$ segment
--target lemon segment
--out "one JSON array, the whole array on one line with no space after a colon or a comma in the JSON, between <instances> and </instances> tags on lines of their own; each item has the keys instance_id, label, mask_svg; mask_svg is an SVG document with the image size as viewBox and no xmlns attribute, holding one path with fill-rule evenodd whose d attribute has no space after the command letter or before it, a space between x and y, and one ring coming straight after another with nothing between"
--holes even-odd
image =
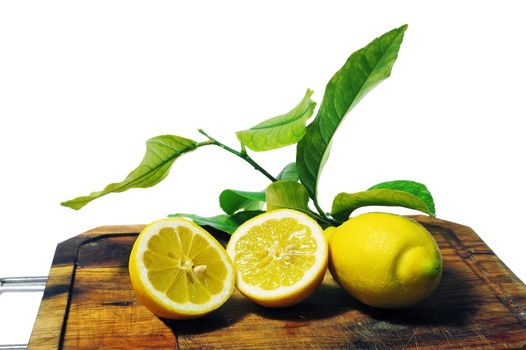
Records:
<instances>
[{"instance_id":1,"label":"lemon segment","mask_svg":"<svg viewBox=\"0 0 526 350\"><path fill-rule=\"evenodd\" d=\"M135 243L130 256L129 266L130 278L138 299L151 311L157 315L163 317L177 319L195 318L207 314L222 305L230 296L233 292L235 275L232 263L222 246L206 231L188 220L180 218L167 218L152 223L144 228Z\"/></svg>"},{"instance_id":2,"label":"lemon segment","mask_svg":"<svg viewBox=\"0 0 526 350\"><path fill-rule=\"evenodd\" d=\"M233 234L227 246L227 252L234 263L236 270L236 283L239 290L250 299L259 304L272 307L280 307L289 306L300 302L309 296L321 282L326 271L328 260L328 248L320 226L308 216L298 211L287 209L280 209L262 214L242 224Z\"/></svg>"},{"instance_id":3,"label":"lemon segment","mask_svg":"<svg viewBox=\"0 0 526 350\"><path fill-rule=\"evenodd\" d=\"M329 268L333 276L345 290L362 302L371 306L385 308L398 308L410 306L420 301L432 293L438 285L441 278L442 268L442 260L439 248L430 233L416 221L392 214L382 213L368 213L351 218L336 230L330 240L329 247Z\"/></svg>"}]
</instances>

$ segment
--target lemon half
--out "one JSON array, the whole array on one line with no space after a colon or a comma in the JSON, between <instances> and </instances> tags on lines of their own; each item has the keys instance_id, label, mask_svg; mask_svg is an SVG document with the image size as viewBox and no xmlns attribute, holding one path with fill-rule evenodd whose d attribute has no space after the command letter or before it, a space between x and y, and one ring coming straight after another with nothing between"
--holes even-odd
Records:
<instances>
[{"instance_id":1,"label":"lemon half","mask_svg":"<svg viewBox=\"0 0 526 350\"><path fill-rule=\"evenodd\" d=\"M328 247L323 235L323 230L315 221L305 214L291 209L279 209L262 214L242 224L233 234L227 246L227 252L234 263L236 270L236 280L237 288L247 297L260 305L272 307L283 307L293 305L302 301L312 294L322 281L328 264Z\"/></svg>"},{"instance_id":2,"label":"lemon half","mask_svg":"<svg viewBox=\"0 0 526 350\"><path fill-rule=\"evenodd\" d=\"M176 319L187 319L199 317L205 315L221 306L233 293L235 281L235 275L232 263L224 249L216 239L203 229L192 222L181 218L166 218L147 225L138 237L131 252L129 263L129 271L132 284L138 298L150 311L161 317Z\"/></svg>"}]
</instances>

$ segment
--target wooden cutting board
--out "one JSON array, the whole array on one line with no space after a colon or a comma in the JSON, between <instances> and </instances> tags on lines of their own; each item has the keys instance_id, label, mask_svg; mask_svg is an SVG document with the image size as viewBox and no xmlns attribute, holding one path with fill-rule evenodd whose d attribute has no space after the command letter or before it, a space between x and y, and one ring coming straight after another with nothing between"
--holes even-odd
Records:
<instances>
[{"instance_id":1,"label":"wooden cutting board","mask_svg":"<svg viewBox=\"0 0 526 350\"><path fill-rule=\"evenodd\" d=\"M188 321L174 321L159 319L136 301L128 276L127 264L132 245L143 226L111 226L96 228L64 242L58 245L29 345L29 349L256 349L268 348L277 349L307 348L386 349L418 348L437 349L492 349L497 348L526 349L526 287L499 259L469 227L424 216L415 216L433 235L440 246L444 261L443 278L437 292L421 303L408 309L393 311L370 308L353 299L338 286L328 272L323 283L313 296L299 305L284 309L270 309L258 306L246 299L237 291L221 308L204 318ZM229 237L219 233L215 236L224 242Z\"/></svg>"}]
</instances>

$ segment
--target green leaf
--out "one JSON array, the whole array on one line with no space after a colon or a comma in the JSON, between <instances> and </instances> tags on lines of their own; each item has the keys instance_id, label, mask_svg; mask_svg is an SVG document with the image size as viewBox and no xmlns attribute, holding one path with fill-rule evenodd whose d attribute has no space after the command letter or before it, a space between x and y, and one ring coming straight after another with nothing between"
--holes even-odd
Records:
<instances>
[{"instance_id":1,"label":"green leaf","mask_svg":"<svg viewBox=\"0 0 526 350\"><path fill-rule=\"evenodd\" d=\"M96 192L67 201L61 203L61 205L78 210L93 200L113 192L122 192L132 188L145 188L153 186L161 181L167 176L174 161L183 154L191 151L199 146L195 141L174 135L162 135L150 139L146 142L147 147L145 155L140 165L131 172L124 181L117 183L112 183L105 187L102 191Z\"/></svg>"},{"instance_id":2,"label":"green leaf","mask_svg":"<svg viewBox=\"0 0 526 350\"><path fill-rule=\"evenodd\" d=\"M221 193L219 198L220 206L224 211L226 213L230 215L241 209L250 210L259 210L266 199L264 192L251 192L228 189Z\"/></svg>"},{"instance_id":3,"label":"green leaf","mask_svg":"<svg viewBox=\"0 0 526 350\"><path fill-rule=\"evenodd\" d=\"M256 210L261 209L262 204L266 201L266 197L265 192L251 192L228 189L222 192L219 198L221 208L228 214L232 214L241 209L248 210ZM284 167L275 179L279 180L292 181L297 182L299 179L296 164L293 162Z\"/></svg>"},{"instance_id":4,"label":"green leaf","mask_svg":"<svg viewBox=\"0 0 526 350\"><path fill-rule=\"evenodd\" d=\"M282 171L280 172L276 178L278 180L284 180L297 182L299 180L299 176L297 167L295 162L292 162L284 167Z\"/></svg>"},{"instance_id":5,"label":"green leaf","mask_svg":"<svg viewBox=\"0 0 526 350\"><path fill-rule=\"evenodd\" d=\"M354 193L340 193L334 198L331 215L337 220L342 221L347 220L352 212L360 207L369 206L400 206L420 211L430 215L434 216L434 208L429 208L425 201L411 193L402 190L384 189L370 189L372 190Z\"/></svg>"},{"instance_id":6,"label":"green leaf","mask_svg":"<svg viewBox=\"0 0 526 350\"><path fill-rule=\"evenodd\" d=\"M240 142L249 148L254 151L266 151L279 148L296 143L305 135L305 125L307 120L312 116L316 103L309 98L314 93L310 90L307 90L306 94L299 104L287 113L267 120L247 130L239 131L236 134Z\"/></svg>"},{"instance_id":7,"label":"green leaf","mask_svg":"<svg viewBox=\"0 0 526 350\"><path fill-rule=\"evenodd\" d=\"M429 211L429 215L435 216L436 213L434 200L430 192L425 185L414 181L406 180L397 180L393 181L385 182L372 186L369 190L380 189L388 189L401 191L409 193L415 196L424 202Z\"/></svg>"},{"instance_id":8,"label":"green leaf","mask_svg":"<svg viewBox=\"0 0 526 350\"><path fill-rule=\"evenodd\" d=\"M352 54L343 66L332 78L327 85L321 106L315 119L307 128L306 134L298 144L296 160L301 181L307 189L311 197L315 200L317 196L317 184L324 165L328 157L332 139L335 132L347 113L374 87L389 76L393 65L396 60L407 24L377 38L365 47Z\"/></svg>"},{"instance_id":9,"label":"green leaf","mask_svg":"<svg viewBox=\"0 0 526 350\"><path fill-rule=\"evenodd\" d=\"M210 226L216 229L232 234L241 224L250 219L258 215L263 213L263 211L256 210L254 211L242 211L237 213L233 215L226 215L224 214L211 217L204 217L199 215L178 213L174 214L170 214L169 217L183 217L188 218L192 220L197 224L201 226Z\"/></svg>"},{"instance_id":10,"label":"green leaf","mask_svg":"<svg viewBox=\"0 0 526 350\"><path fill-rule=\"evenodd\" d=\"M302 184L292 181L276 181L268 186L266 189L267 206L267 210L270 210L282 208L287 208L294 209L306 212L309 211L308 204L309 199L308 192Z\"/></svg>"}]
</instances>

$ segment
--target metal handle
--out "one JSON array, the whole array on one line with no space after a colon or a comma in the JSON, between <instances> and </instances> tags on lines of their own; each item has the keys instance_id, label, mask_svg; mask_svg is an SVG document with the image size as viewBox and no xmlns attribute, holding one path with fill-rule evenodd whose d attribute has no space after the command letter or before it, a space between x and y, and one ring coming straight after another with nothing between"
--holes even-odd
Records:
<instances>
[{"instance_id":1,"label":"metal handle","mask_svg":"<svg viewBox=\"0 0 526 350\"><path fill-rule=\"evenodd\" d=\"M4 292L39 292L44 290L47 282L47 276L24 276L22 277L12 277L0 278L0 294Z\"/></svg>"},{"instance_id":2,"label":"metal handle","mask_svg":"<svg viewBox=\"0 0 526 350\"><path fill-rule=\"evenodd\" d=\"M23 276L21 277L10 277L0 278L0 295L4 292L40 292L44 290L47 282L47 276ZM0 350L27 350L27 344L6 344L4 345L0 344Z\"/></svg>"}]
</instances>

